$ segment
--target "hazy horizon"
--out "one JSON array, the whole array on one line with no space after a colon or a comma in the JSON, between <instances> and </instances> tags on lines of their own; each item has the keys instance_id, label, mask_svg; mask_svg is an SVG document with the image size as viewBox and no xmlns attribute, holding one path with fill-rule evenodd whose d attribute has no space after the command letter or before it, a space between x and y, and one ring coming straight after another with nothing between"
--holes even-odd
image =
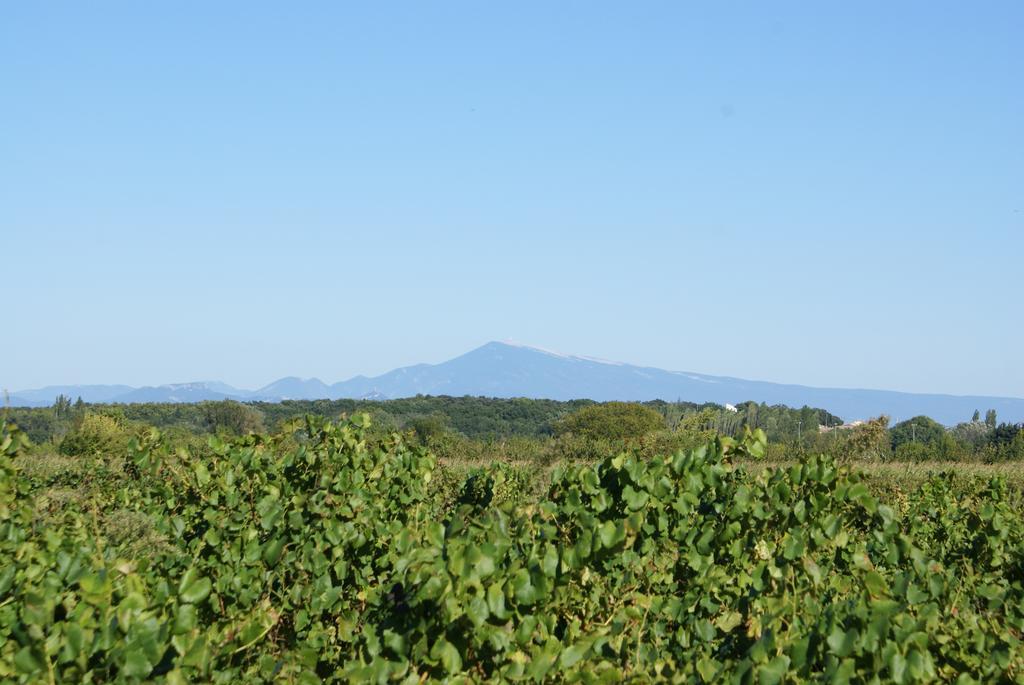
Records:
<instances>
[{"instance_id":1,"label":"hazy horizon","mask_svg":"<svg viewBox=\"0 0 1024 685\"><path fill-rule=\"evenodd\" d=\"M256 6L246 3L10 5L0 23L0 52L9 96L0 116L0 197L7 327L0 343L0 389L21 390L59 384L153 385L209 379L253 389L287 375L334 381L453 358L490 340L514 339L542 348L665 369L818 387L1024 398L1020 258L1024 251L1024 96L1018 75L1024 60L1024 4L1006 1L973 6L950 2L870 3L826 7L784 2L764 6L593 3L435 4Z\"/></svg>"},{"instance_id":2,"label":"hazy horizon","mask_svg":"<svg viewBox=\"0 0 1024 685\"><path fill-rule=\"evenodd\" d=\"M131 387L157 387L169 385L185 385L199 383L222 383L235 389L246 392L255 392L282 380L296 378L302 381L319 381L329 386L362 377L371 378L409 367L392 367L378 374L359 373L343 378L331 378L316 376L301 376L289 375L272 378L264 382L249 386L231 383L219 378L200 378L144 384L137 386L125 383L67 384L50 384L33 388L3 389L15 395L22 391L34 391L49 387L57 387L65 385L123 385ZM489 341L452 357L431 362L420 362L408 366L427 365L438 365L482 348L495 344L508 345L544 353L558 357L579 359L619 366L629 366L639 368L659 368L640 364L635 364L627 360L614 360L595 357L589 355L553 350L532 345L513 340L508 339ZM781 380L758 378L742 378L723 374L718 377L740 380L801 386L805 384L791 383ZM830 387L836 390L875 390L907 393L912 392L894 388L873 388L851 386L847 387ZM657 369L674 373L692 373L709 375L695 369ZM974 393L920 393L926 394L961 396L975 396L980 394ZM991 395L987 397L1006 399L1024 399L1019 397ZM825 386L804 386L816 388Z\"/></svg>"}]
</instances>

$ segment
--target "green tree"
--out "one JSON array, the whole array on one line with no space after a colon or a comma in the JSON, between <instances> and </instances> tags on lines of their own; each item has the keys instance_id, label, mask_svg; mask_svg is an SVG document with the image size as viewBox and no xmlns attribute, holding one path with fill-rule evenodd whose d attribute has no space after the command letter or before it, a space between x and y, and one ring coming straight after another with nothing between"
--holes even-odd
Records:
<instances>
[{"instance_id":1,"label":"green tree","mask_svg":"<svg viewBox=\"0 0 1024 685\"><path fill-rule=\"evenodd\" d=\"M974 422L978 422L980 419L980 414L979 410L976 409L973 414L971 421Z\"/></svg>"},{"instance_id":2,"label":"green tree","mask_svg":"<svg viewBox=\"0 0 1024 685\"><path fill-rule=\"evenodd\" d=\"M988 427L993 429L996 428L997 420L997 414L995 409L989 409L986 413L985 418L985 422Z\"/></svg>"},{"instance_id":3,"label":"green tree","mask_svg":"<svg viewBox=\"0 0 1024 685\"><path fill-rule=\"evenodd\" d=\"M1024 460L1024 429L1020 429L1012 440L1006 450L1006 458L1020 461L1018 460Z\"/></svg>"},{"instance_id":4,"label":"green tree","mask_svg":"<svg viewBox=\"0 0 1024 685\"><path fill-rule=\"evenodd\" d=\"M654 431L665 428L664 418L658 411L637 403L615 402L607 402L586 407L559 420L555 425L555 431L557 435L571 434L589 439L620 440L636 439Z\"/></svg>"},{"instance_id":5,"label":"green tree","mask_svg":"<svg viewBox=\"0 0 1024 685\"><path fill-rule=\"evenodd\" d=\"M945 434L945 429L941 424L926 416L918 416L895 425L890 432L891 448L895 450L905 443L917 442L927 446L937 445Z\"/></svg>"},{"instance_id":6,"label":"green tree","mask_svg":"<svg viewBox=\"0 0 1024 685\"><path fill-rule=\"evenodd\" d=\"M990 432L988 437L992 455L999 459L1009 459L1013 460L1024 459L1024 424L1015 424L1003 423Z\"/></svg>"},{"instance_id":7,"label":"green tree","mask_svg":"<svg viewBox=\"0 0 1024 685\"><path fill-rule=\"evenodd\" d=\"M56 398L53 407L52 407L54 415L58 418L65 418L70 414L72 406L70 398L60 393Z\"/></svg>"},{"instance_id":8,"label":"green tree","mask_svg":"<svg viewBox=\"0 0 1024 685\"><path fill-rule=\"evenodd\" d=\"M64 437L59 446L59 451L64 455L83 456L100 454L109 455L125 451L133 434L122 419L108 414L88 413L82 417L75 429Z\"/></svg>"},{"instance_id":9,"label":"green tree","mask_svg":"<svg viewBox=\"0 0 1024 685\"><path fill-rule=\"evenodd\" d=\"M987 425L980 421L973 421L957 424L951 431L952 435L961 443L973 449L975 449L988 442L991 430Z\"/></svg>"},{"instance_id":10,"label":"green tree","mask_svg":"<svg viewBox=\"0 0 1024 685\"><path fill-rule=\"evenodd\" d=\"M679 444L689 448L712 441L716 435L715 424L718 412L710 407L699 412L681 417L675 427L674 432Z\"/></svg>"},{"instance_id":11,"label":"green tree","mask_svg":"<svg viewBox=\"0 0 1024 685\"><path fill-rule=\"evenodd\" d=\"M406 430L410 430L421 445L426 445L451 431L448 418L445 414L435 413L432 414L414 417L405 423Z\"/></svg>"},{"instance_id":12,"label":"green tree","mask_svg":"<svg viewBox=\"0 0 1024 685\"><path fill-rule=\"evenodd\" d=\"M886 414L858 425L853 429L837 451L840 455L849 458L880 459L887 457L890 452L890 442L887 428L891 418Z\"/></svg>"},{"instance_id":13,"label":"green tree","mask_svg":"<svg viewBox=\"0 0 1024 685\"><path fill-rule=\"evenodd\" d=\"M263 415L257 408L231 400L225 400L217 402L206 402L202 404L207 427L212 432L224 432L235 435L243 435L264 430Z\"/></svg>"},{"instance_id":14,"label":"green tree","mask_svg":"<svg viewBox=\"0 0 1024 685\"><path fill-rule=\"evenodd\" d=\"M1000 446L1010 444L1024 428L1024 424L1016 424L1002 423L990 434L990 441L994 444Z\"/></svg>"}]
</instances>

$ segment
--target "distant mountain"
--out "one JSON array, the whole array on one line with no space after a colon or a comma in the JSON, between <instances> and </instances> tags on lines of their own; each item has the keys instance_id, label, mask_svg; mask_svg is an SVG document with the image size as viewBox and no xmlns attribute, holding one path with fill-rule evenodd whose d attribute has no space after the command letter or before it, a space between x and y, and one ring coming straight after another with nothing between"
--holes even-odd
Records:
<instances>
[{"instance_id":1,"label":"distant mountain","mask_svg":"<svg viewBox=\"0 0 1024 685\"><path fill-rule=\"evenodd\" d=\"M296 377L287 377L278 380L250 394L255 398L288 399L322 399L331 397L330 387L317 378L303 379Z\"/></svg>"},{"instance_id":2,"label":"distant mountain","mask_svg":"<svg viewBox=\"0 0 1024 685\"><path fill-rule=\"evenodd\" d=\"M805 405L824 408L848 420L869 418L885 413L896 421L923 414L949 425L969 420L974 410L996 409L1001 420L1024 421L1024 399L1014 398L903 393L878 390L817 388L658 369L577 356L564 355L529 347L496 342L491 342L466 354L436 365L421 364L398 369L373 378L359 377L331 386L332 394L342 397L363 397L373 393L391 399L419 394L460 396L527 397L562 400L586 398L601 401L662 399L736 404L746 400L799 407Z\"/></svg>"},{"instance_id":3,"label":"distant mountain","mask_svg":"<svg viewBox=\"0 0 1024 685\"><path fill-rule=\"evenodd\" d=\"M174 403L188 403L212 400L216 401L228 399L241 400L249 399L249 391L240 390L219 382L193 382L191 383L172 384L157 386L149 386L132 390L109 400L116 403L142 403L151 402Z\"/></svg>"},{"instance_id":4,"label":"distant mountain","mask_svg":"<svg viewBox=\"0 0 1024 685\"><path fill-rule=\"evenodd\" d=\"M215 393L221 393L229 396L238 397L243 397L251 394L249 390L240 389L225 383L218 381L201 381L185 384L177 384L180 385L203 386L208 390Z\"/></svg>"},{"instance_id":5,"label":"distant mountain","mask_svg":"<svg viewBox=\"0 0 1024 685\"><path fill-rule=\"evenodd\" d=\"M84 402L95 403L111 402L117 397L133 390L132 386L122 385L61 385L57 386L48 386L36 389L13 392L9 398L12 406L51 406L59 395L64 395L74 401L80 396Z\"/></svg>"},{"instance_id":6,"label":"distant mountain","mask_svg":"<svg viewBox=\"0 0 1024 685\"><path fill-rule=\"evenodd\" d=\"M376 377L358 376L329 386L317 379L283 378L253 392L211 381L138 388L123 386L58 386L12 393L12 406L47 406L59 394L92 402L192 402L227 399L277 401L285 399L390 399L423 395L526 397L562 400L587 398L599 401L663 399L736 404L748 400L799 407L804 405L823 408L850 421L888 413L896 422L923 413L949 426L969 419L975 410L995 409L1001 421L1024 421L1024 398L919 394L877 390L816 388L658 369L577 356L565 355L525 346L492 342L441 364L419 364L394 370Z\"/></svg>"}]
</instances>

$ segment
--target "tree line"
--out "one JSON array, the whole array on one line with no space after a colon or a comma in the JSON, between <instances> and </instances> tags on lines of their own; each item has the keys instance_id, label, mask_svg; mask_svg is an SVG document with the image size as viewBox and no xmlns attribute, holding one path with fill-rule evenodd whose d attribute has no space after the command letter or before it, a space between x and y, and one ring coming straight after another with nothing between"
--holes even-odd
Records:
<instances>
[{"instance_id":1,"label":"tree line","mask_svg":"<svg viewBox=\"0 0 1024 685\"><path fill-rule=\"evenodd\" d=\"M783 458L806 453L830 453L842 457L905 461L1000 461L1024 459L1024 424L1000 423L994 410L976 411L970 420L948 428L923 415L891 425L887 416L850 426L825 409L746 402L733 406L704 403L653 401L639 403L547 400L543 399L429 396L390 400L290 400L277 403L222 401L189 403L91 404L60 395L50 408L9 408L3 411L38 445L49 444L66 454L87 453L115 441L123 441L143 427L159 428L181 442L203 443L209 435L233 436L279 430L289 422L309 414L332 418L367 413L379 433L405 432L443 456L483 459L496 450L516 450L525 456L550 461L565 458L583 458L623 447L640 448L656 453L692 447L716 435L741 438L747 431L763 430L769 440L771 456Z\"/></svg>"}]
</instances>

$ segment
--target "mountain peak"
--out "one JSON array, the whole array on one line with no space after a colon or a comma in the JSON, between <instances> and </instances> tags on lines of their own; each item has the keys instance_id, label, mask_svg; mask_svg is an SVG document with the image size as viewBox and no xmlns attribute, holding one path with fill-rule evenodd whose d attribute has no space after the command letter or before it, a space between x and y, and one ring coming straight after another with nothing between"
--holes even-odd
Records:
<instances>
[{"instance_id":1,"label":"mountain peak","mask_svg":"<svg viewBox=\"0 0 1024 685\"><path fill-rule=\"evenodd\" d=\"M515 349L538 353L561 359L577 361L583 361L616 366L626 366L625 363L592 356L568 354L541 347L527 344L511 340L503 340L501 341L492 341L479 348L480 350L489 348L494 349Z\"/></svg>"},{"instance_id":2,"label":"mountain peak","mask_svg":"<svg viewBox=\"0 0 1024 685\"><path fill-rule=\"evenodd\" d=\"M488 342L477 350L491 349L500 350L523 350L531 352L540 353L559 358L566 359L570 359L575 357L563 353L544 348L506 339L506 340Z\"/></svg>"},{"instance_id":3,"label":"mountain peak","mask_svg":"<svg viewBox=\"0 0 1024 685\"><path fill-rule=\"evenodd\" d=\"M265 386L254 392L253 396L258 397L290 399L317 399L329 397L329 387L317 378L310 378L304 379L297 376L289 376L277 380Z\"/></svg>"},{"instance_id":4,"label":"mountain peak","mask_svg":"<svg viewBox=\"0 0 1024 685\"><path fill-rule=\"evenodd\" d=\"M847 419L863 419L885 413L897 420L923 414L949 425L966 420L977 407L992 408L1003 418L1013 421L1024 419L1024 399L915 394L888 391L817 388L667 370L562 353L509 340L492 341L443 363L406 366L375 377L357 376L329 386L316 378L284 377L252 393L212 381L133 389L126 386L52 386L41 390L12 393L12 405L50 405L57 394L73 397L80 395L88 402L191 402L226 399L274 401L284 400L361 398L392 399L424 395L519 397L560 400L587 399L598 401L680 400L735 405L745 402L821 407Z\"/></svg>"}]
</instances>

